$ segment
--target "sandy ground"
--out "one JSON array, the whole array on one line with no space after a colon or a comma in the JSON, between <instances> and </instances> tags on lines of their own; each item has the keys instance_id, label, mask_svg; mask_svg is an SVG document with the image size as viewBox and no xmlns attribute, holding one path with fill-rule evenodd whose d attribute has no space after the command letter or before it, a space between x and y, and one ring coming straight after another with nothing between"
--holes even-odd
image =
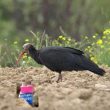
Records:
<instances>
[{"instance_id":1,"label":"sandy ground","mask_svg":"<svg viewBox=\"0 0 110 110\"><path fill-rule=\"evenodd\" d=\"M58 74L49 70L45 67L41 68L35 68L29 67L31 68L0 68L0 110L110 110L110 68L105 68L106 72L105 76L101 77L94 74L88 71L76 72L75 71L71 72L62 72L63 77L63 81L59 83L56 83L57 78ZM21 81L23 77L29 77L34 81L32 82L36 85L37 91L39 98L39 108L33 108L31 107L25 102L16 98L15 95L16 87L16 83Z\"/></svg>"}]
</instances>

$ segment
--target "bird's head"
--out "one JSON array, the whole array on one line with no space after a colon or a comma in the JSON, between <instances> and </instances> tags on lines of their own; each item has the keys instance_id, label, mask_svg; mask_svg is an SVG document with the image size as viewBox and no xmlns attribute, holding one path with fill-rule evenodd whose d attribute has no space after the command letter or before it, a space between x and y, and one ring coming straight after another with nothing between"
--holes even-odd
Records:
<instances>
[{"instance_id":1,"label":"bird's head","mask_svg":"<svg viewBox=\"0 0 110 110\"><path fill-rule=\"evenodd\" d=\"M31 43L27 43L23 45L23 49L22 53L25 53L29 54L29 49L33 47L33 45Z\"/></svg>"},{"instance_id":2,"label":"bird's head","mask_svg":"<svg viewBox=\"0 0 110 110\"><path fill-rule=\"evenodd\" d=\"M29 49L33 47L34 46L30 43L27 43L23 45L23 49L19 55L18 59L16 63L17 64L18 64L20 60L26 52L29 56L30 52L29 54Z\"/></svg>"}]
</instances>

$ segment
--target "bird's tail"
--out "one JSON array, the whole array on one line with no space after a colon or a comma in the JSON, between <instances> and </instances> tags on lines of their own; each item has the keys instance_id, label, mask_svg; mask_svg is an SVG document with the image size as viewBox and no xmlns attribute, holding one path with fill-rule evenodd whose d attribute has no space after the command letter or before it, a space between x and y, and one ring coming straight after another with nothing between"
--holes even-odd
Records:
<instances>
[{"instance_id":1,"label":"bird's tail","mask_svg":"<svg viewBox=\"0 0 110 110\"><path fill-rule=\"evenodd\" d=\"M83 63L83 68L92 72L101 76L103 76L105 72L105 70L101 68L96 64L90 60L86 58L83 57L84 65Z\"/></svg>"},{"instance_id":2,"label":"bird's tail","mask_svg":"<svg viewBox=\"0 0 110 110\"><path fill-rule=\"evenodd\" d=\"M95 73L96 74L101 75L99 76L103 76L105 74L105 70L101 68L97 67L98 68L91 69L90 71Z\"/></svg>"}]
</instances>

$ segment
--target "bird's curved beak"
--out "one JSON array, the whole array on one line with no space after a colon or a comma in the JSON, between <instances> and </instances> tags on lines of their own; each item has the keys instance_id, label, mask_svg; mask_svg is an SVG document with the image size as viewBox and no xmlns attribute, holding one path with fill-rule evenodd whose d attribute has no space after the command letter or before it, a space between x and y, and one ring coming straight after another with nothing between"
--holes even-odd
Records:
<instances>
[{"instance_id":1,"label":"bird's curved beak","mask_svg":"<svg viewBox=\"0 0 110 110\"><path fill-rule=\"evenodd\" d=\"M16 65L18 65L19 61L20 61L24 54L25 53L27 53L27 50L25 48L19 55L17 61L16 60Z\"/></svg>"}]
</instances>

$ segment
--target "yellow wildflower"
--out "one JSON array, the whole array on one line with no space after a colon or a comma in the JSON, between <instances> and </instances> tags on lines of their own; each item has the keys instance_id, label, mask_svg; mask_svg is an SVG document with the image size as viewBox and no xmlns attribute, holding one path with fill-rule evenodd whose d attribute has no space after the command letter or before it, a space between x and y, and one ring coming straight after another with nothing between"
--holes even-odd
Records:
<instances>
[{"instance_id":1,"label":"yellow wildflower","mask_svg":"<svg viewBox=\"0 0 110 110\"><path fill-rule=\"evenodd\" d=\"M64 37L61 39L65 41L67 39Z\"/></svg>"},{"instance_id":2,"label":"yellow wildflower","mask_svg":"<svg viewBox=\"0 0 110 110\"><path fill-rule=\"evenodd\" d=\"M29 42L29 39L25 39L25 42Z\"/></svg>"},{"instance_id":3,"label":"yellow wildflower","mask_svg":"<svg viewBox=\"0 0 110 110\"><path fill-rule=\"evenodd\" d=\"M58 38L62 39L64 37L60 35Z\"/></svg>"},{"instance_id":4,"label":"yellow wildflower","mask_svg":"<svg viewBox=\"0 0 110 110\"><path fill-rule=\"evenodd\" d=\"M90 57L92 58L90 59L94 61L95 58L94 57Z\"/></svg>"},{"instance_id":5,"label":"yellow wildflower","mask_svg":"<svg viewBox=\"0 0 110 110\"><path fill-rule=\"evenodd\" d=\"M106 29L103 33L105 35L110 34L110 29Z\"/></svg>"},{"instance_id":6,"label":"yellow wildflower","mask_svg":"<svg viewBox=\"0 0 110 110\"><path fill-rule=\"evenodd\" d=\"M100 38L96 43L99 45L101 45L103 42Z\"/></svg>"},{"instance_id":7,"label":"yellow wildflower","mask_svg":"<svg viewBox=\"0 0 110 110\"><path fill-rule=\"evenodd\" d=\"M93 37L95 40L96 36L95 35L91 37Z\"/></svg>"}]
</instances>

